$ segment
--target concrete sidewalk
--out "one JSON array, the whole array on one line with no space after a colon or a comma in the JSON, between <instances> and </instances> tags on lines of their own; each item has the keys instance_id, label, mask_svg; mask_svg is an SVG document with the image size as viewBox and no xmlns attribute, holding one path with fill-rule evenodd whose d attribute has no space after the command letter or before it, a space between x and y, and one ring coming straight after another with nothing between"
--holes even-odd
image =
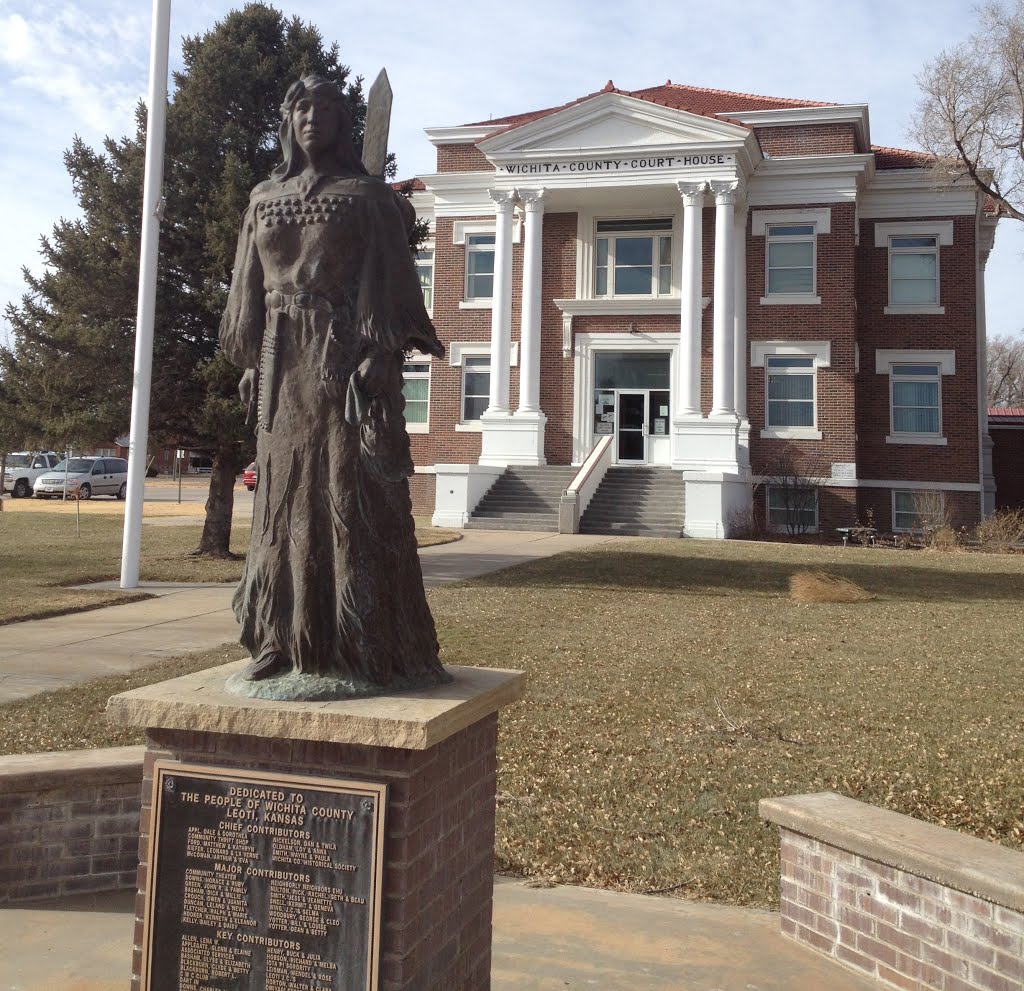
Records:
<instances>
[{"instance_id":1,"label":"concrete sidewalk","mask_svg":"<svg viewBox=\"0 0 1024 991\"><path fill-rule=\"evenodd\" d=\"M880 984L852 973L780 935L775 913L572 887L532 888L520 881L496 877L491 991L879 991ZM0 908L0 990L5 991L126 991L129 985L133 935L133 892L66 898L59 902Z\"/></svg>"},{"instance_id":2,"label":"concrete sidewalk","mask_svg":"<svg viewBox=\"0 0 1024 991\"><path fill-rule=\"evenodd\" d=\"M0 626L0 704L45 691L151 665L160 659L237 641L239 631L230 607L234 585L143 583L139 587L154 598L67 615ZM462 540L421 549L420 557L427 588L496 571L519 563L622 538L525 532L466 531ZM118 587L114 582L93 584L90 588Z\"/></svg>"}]
</instances>

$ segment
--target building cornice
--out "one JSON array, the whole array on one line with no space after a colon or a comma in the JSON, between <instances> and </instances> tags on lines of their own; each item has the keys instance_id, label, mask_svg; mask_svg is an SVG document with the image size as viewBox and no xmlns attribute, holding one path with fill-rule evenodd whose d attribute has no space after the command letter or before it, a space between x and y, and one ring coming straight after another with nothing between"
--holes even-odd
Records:
<instances>
[{"instance_id":1,"label":"building cornice","mask_svg":"<svg viewBox=\"0 0 1024 991\"><path fill-rule=\"evenodd\" d=\"M930 169L904 169L877 171L864 191L859 210L860 216L866 219L875 219L961 215L972 216L977 213L979 193L973 183L958 181L952 184L938 185Z\"/></svg>"},{"instance_id":2,"label":"building cornice","mask_svg":"<svg viewBox=\"0 0 1024 991\"><path fill-rule=\"evenodd\" d=\"M855 202L859 194L874 175L874 156L865 154L805 156L766 159L760 163L749 184L748 201L751 206L777 206L806 203L843 202Z\"/></svg>"},{"instance_id":3,"label":"building cornice","mask_svg":"<svg viewBox=\"0 0 1024 991\"><path fill-rule=\"evenodd\" d=\"M441 173L420 177L433 201L433 213L435 217L453 217L494 216L494 204L488 192L496 186L496 177L493 171L481 172L463 172Z\"/></svg>"},{"instance_id":4,"label":"building cornice","mask_svg":"<svg viewBox=\"0 0 1024 991\"><path fill-rule=\"evenodd\" d=\"M474 144L499 130L503 125L486 126L474 125L472 126L453 126L425 128L424 132L430 142L436 146L458 144Z\"/></svg>"}]
</instances>

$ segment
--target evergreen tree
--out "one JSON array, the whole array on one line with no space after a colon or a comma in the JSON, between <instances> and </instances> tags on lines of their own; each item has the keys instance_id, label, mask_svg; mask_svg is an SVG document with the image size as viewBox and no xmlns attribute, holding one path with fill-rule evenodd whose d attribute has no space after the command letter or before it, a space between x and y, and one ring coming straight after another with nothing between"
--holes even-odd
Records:
<instances>
[{"instance_id":1,"label":"evergreen tree","mask_svg":"<svg viewBox=\"0 0 1024 991\"><path fill-rule=\"evenodd\" d=\"M366 113L360 78L350 81L336 44L326 47L319 30L264 3L252 3L232 12L205 34L183 39L183 70L175 73L168 110L150 423L151 441L204 450L214 459L200 553L228 554L235 477L252 456L254 442L236 389L240 373L218 353L217 332L230 281L239 224L250 190L267 176L278 160L279 106L291 81L313 72L338 81L347 97L359 145ZM7 307L14 348L0 352L0 374L35 436L63 444L109 446L113 438L127 432L130 411L145 145L145 108L137 109L135 137L105 140L99 153L76 137L64 160L83 214L79 221L61 220L41 243L44 272L38 278L24 272L29 291L19 305Z\"/></svg>"}]
</instances>

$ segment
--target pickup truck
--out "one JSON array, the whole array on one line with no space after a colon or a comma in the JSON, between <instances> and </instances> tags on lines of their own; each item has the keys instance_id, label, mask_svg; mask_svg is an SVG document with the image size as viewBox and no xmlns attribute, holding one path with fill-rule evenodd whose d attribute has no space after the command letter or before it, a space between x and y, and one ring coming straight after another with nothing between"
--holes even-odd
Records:
<instances>
[{"instance_id":1,"label":"pickup truck","mask_svg":"<svg viewBox=\"0 0 1024 991\"><path fill-rule=\"evenodd\" d=\"M2 487L2 492L11 492L14 499L31 497L35 480L45 472L56 466L60 460L58 453L52 452L15 452L7 455Z\"/></svg>"}]
</instances>

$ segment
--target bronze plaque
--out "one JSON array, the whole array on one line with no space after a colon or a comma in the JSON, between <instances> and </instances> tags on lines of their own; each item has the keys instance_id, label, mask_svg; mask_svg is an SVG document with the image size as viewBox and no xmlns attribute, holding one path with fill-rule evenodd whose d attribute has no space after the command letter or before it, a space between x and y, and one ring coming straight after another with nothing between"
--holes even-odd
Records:
<instances>
[{"instance_id":1,"label":"bronze plaque","mask_svg":"<svg viewBox=\"0 0 1024 991\"><path fill-rule=\"evenodd\" d=\"M154 768L153 795L141 989L150 991L374 991L378 986L379 940L386 784L253 772L158 760Z\"/></svg>"}]
</instances>

